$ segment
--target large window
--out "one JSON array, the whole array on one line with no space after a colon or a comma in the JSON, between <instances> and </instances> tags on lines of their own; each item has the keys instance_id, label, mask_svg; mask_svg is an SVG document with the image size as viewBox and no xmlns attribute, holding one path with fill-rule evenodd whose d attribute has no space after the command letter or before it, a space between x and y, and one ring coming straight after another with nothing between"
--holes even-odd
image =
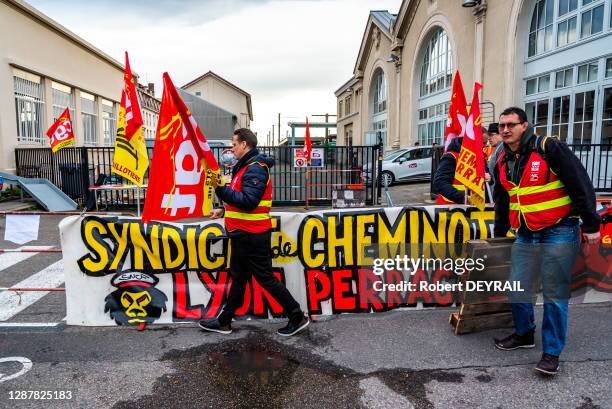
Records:
<instances>
[{"instance_id":1,"label":"large window","mask_svg":"<svg viewBox=\"0 0 612 409\"><path fill-rule=\"evenodd\" d=\"M44 109L44 103L42 82L40 77L20 70L13 69L15 105L16 111L17 134L18 142L29 144L42 144L46 137L43 133Z\"/></svg>"},{"instance_id":2,"label":"large window","mask_svg":"<svg viewBox=\"0 0 612 409\"><path fill-rule=\"evenodd\" d=\"M529 33L525 34L523 42L528 48L524 66L527 76L522 83L525 107L530 121L538 134L558 136L561 140L573 145L586 145L612 142L611 92L612 86L612 42L612 0L532 0L529 7L533 6L522 25L529 26ZM591 150L587 145L576 149ZM554 40L552 46L548 39L551 35Z\"/></svg>"},{"instance_id":3,"label":"large window","mask_svg":"<svg viewBox=\"0 0 612 409\"><path fill-rule=\"evenodd\" d=\"M72 92L72 88L63 84L52 81L51 85L52 87L53 111L53 120L56 120L64 111L68 106L72 122L75 120L74 101L74 96Z\"/></svg>"},{"instance_id":4,"label":"large window","mask_svg":"<svg viewBox=\"0 0 612 409\"><path fill-rule=\"evenodd\" d=\"M93 145L97 144L97 106L95 96L82 91L81 92L81 109L83 128L83 137L85 145Z\"/></svg>"},{"instance_id":5,"label":"large window","mask_svg":"<svg viewBox=\"0 0 612 409\"><path fill-rule=\"evenodd\" d=\"M373 102L373 110L374 114L382 113L382 112L386 111L387 105L387 88L386 79L383 71L379 69L375 75L373 85L374 85ZM350 109L345 107L347 113L348 115Z\"/></svg>"},{"instance_id":6,"label":"large window","mask_svg":"<svg viewBox=\"0 0 612 409\"><path fill-rule=\"evenodd\" d=\"M547 135L547 125L549 121L548 113L549 103L549 99L545 99L532 102L526 103L526 112L528 117L529 123L533 125L536 133L540 135Z\"/></svg>"},{"instance_id":7,"label":"large window","mask_svg":"<svg viewBox=\"0 0 612 409\"><path fill-rule=\"evenodd\" d=\"M602 134L601 143L606 144L612 144L612 86L604 89L603 103L602 122Z\"/></svg>"},{"instance_id":8,"label":"large window","mask_svg":"<svg viewBox=\"0 0 612 409\"><path fill-rule=\"evenodd\" d=\"M528 40L528 58L548 52L556 48L563 47L598 34L605 30L606 7L605 3L611 0L537 0L531 15ZM612 19L608 16L609 22L608 27L612 26Z\"/></svg>"},{"instance_id":9,"label":"large window","mask_svg":"<svg viewBox=\"0 0 612 409\"><path fill-rule=\"evenodd\" d=\"M370 100L369 105L371 108L369 121L370 125L370 130L364 133L364 142L367 144L377 144L382 137L383 146L387 146L387 121L388 117L387 104L387 80L384 72L380 67L373 73L372 82L370 88ZM345 99L345 114L348 115L351 108L351 102Z\"/></svg>"},{"instance_id":10,"label":"large window","mask_svg":"<svg viewBox=\"0 0 612 409\"><path fill-rule=\"evenodd\" d=\"M420 95L423 96L445 90L451 87L452 83L453 66L452 61L452 52L446 32L443 29L439 28L434 31L426 45L421 66L420 85Z\"/></svg>"},{"instance_id":11,"label":"large window","mask_svg":"<svg viewBox=\"0 0 612 409\"><path fill-rule=\"evenodd\" d=\"M420 145L425 145L442 144L449 107L449 103L444 103L419 110L418 137L418 141Z\"/></svg>"},{"instance_id":12,"label":"large window","mask_svg":"<svg viewBox=\"0 0 612 409\"><path fill-rule=\"evenodd\" d=\"M111 101L105 100L103 98L101 102L102 106L102 114L103 134L104 144L108 146L114 145L117 128L116 117L115 104Z\"/></svg>"},{"instance_id":13,"label":"large window","mask_svg":"<svg viewBox=\"0 0 612 409\"><path fill-rule=\"evenodd\" d=\"M445 126L448 114L450 95L450 89L452 85L453 66L452 57L452 49L446 32L442 28L438 27L432 31L430 36L424 44L420 56L421 60L420 71L418 110L418 119L415 131L419 144L424 145L440 144L443 142Z\"/></svg>"},{"instance_id":14,"label":"large window","mask_svg":"<svg viewBox=\"0 0 612 409\"><path fill-rule=\"evenodd\" d=\"M590 144L592 141L593 127L594 123L595 97L595 91L590 91L586 92L575 93L574 118L574 122L573 143L584 144Z\"/></svg>"}]
</instances>

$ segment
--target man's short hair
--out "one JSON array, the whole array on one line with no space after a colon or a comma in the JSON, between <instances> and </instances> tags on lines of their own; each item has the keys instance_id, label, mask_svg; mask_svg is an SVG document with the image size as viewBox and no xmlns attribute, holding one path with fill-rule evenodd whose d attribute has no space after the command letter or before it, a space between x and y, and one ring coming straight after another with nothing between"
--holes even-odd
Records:
<instances>
[{"instance_id":1,"label":"man's short hair","mask_svg":"<svg viewBox=\"0 0 612 409\"><path fill-rule=\"evenodd\" d=\"M509 107L504 110L500 115L500 117L515 114L518 116L521 123L526 122L528 122L528 120L526 112L522 109L518 107Z\"/></svg>"},{"instance_id":2,"label":"man's short hair","mask_svg":"<svg viewBox=\"0 0 612 409\"><path fill-rule=\"evenodd\" d=\"M234 131L234 136L235 134L240 142L244 141L250 148L253 148L257 146L257 138L255 134L249 129L245 128L241 128Z\"/></svg>"}]
</instances>

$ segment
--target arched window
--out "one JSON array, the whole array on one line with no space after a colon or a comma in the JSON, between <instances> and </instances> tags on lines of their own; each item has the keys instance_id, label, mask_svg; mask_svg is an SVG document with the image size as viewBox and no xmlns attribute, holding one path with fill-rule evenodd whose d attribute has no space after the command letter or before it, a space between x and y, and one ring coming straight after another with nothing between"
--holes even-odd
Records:
<instances>
[{"instance_id":1,"label":"arched window","mask_svg":"<svg viewBox=\"0 0 612 409\"><path fill-rule=\"evenodd\" d=\"M603 32L606 28L604 22L606 14L610 14L610 5L606 9L604 0L537 0L534 7L529 28L528 51L528 58L551 51L556 48L562 48Z\"/></svg>"},{"instance_id":2,"label":"arched window","mask_svg":"<svg viewBox=\"0 0 612 409\"><path fill-rule=\"evenodd\" d=\"M366 144L377 144L379 141L379 137L382 138L383 145L387 146L387 118L388 120L387 109L388 104L387 99L387 81L384 72L380 67L375 72L373 76L370 88L370 110L371 114L370 119L370 131L365 133Z\"/></svg>"},{"instance_id":3,"label":"arched window","mask_svg":"<svg viewBox=\"0 0 612 409\"><path fill-rule=\"evenodd\" d=\"M450 96L450 89L452 85L453 66L452 55L452 49L446 32L438 26L432 32L424 45L420 55L421 56L418 109L418 142L422 145L442 144Z\"/></svg>"},{"instance_id":4,"label":"arched window","mask_svg":"<svg viewBox=\"0 0 612 409\"><path fill-rule=\"evenodd\" d=\"M424 96L450 88L452 84L452 75L453 71L452 56L452 52L446 32L442 29L438 27L432 34L426 46L423 56L421 68L421 80L420 95Z\"/></svg>"}]
</instances>

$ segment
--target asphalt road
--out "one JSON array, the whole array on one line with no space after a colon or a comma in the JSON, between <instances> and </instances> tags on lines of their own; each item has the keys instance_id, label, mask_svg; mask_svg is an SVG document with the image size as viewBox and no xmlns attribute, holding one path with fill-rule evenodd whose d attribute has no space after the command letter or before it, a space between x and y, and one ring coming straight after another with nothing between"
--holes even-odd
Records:
<instances>
[{"instance_id":1,"label":"asphalt road","mask_svg":"<svg viewBox=\"0 0 612 409\"><path fill-rule=\"evenodd\" d=\"M0 325L0 408L414 408L612 408L612 303L571 306L570 331L560 374L551 380L537 375L531 370L540 357L539 338L536 349L502 352L493 347L492 338L507 333L501 330L454 336L448 323L449 309L407 310L375 314L356 314L328 317L313 323L305 333L289 339L276 336L275 330L283 324L282 320L236 322L231 336L203 333L191 323L168 326L153 325L144 331L119 327L73 327L64 325L65 307L62 293L49 293ZM61 256L56 253L37 253L0 271L0 286L12 285L57 262ZM57 217L45 216L41 224L39 241L28 244L58 246ZM51 391L47 396L71 398L43 400L26 391ZM2 248L9 248L9 243L2 242Z\"/></svg>"}]
</instances>

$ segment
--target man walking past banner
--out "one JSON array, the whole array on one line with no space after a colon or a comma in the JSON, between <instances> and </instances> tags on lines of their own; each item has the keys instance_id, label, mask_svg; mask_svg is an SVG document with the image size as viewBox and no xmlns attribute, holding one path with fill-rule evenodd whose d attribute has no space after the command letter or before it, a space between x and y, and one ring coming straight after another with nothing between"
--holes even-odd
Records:
<instances>
[{"instance_id":1,"label":"man walking past banner","mask_svg":"<svg viewBox=\"0 0 612 409\"><path fill-rule=\"evenodd\" d=\"M510 295L515 332L506 338L495 340L495 346L502 351L534 347L535 324L533 303L535 275L540 275L544 299L544 310L542 326L542 358L534 369L542 374L555 375L558 370L560 356L566 341L571 273L580 245L580 233L579 218L582 218L582 236L587 243L594 244L599 242L600 217L596 211L595 193L587 173L580 161L565 144L552 137L536 136L527 121L526 113L521 108L511 107L501 113L498 127L504 142L503 149L498 157L494 171L495 187L495 237L503 237L511 227L516 235L511 254L511 281L519 281L524 292L514 292Z\"/></svg>"},{"instance_id":2,"label":"man walking past banner","mask_svg":"<svg viewBox=\"0 0 612 409\"><path fill-rule=\"evenodd\" d=\"M289 319L287 326L278 330L278 334L284 336L293 336L308 326L310 321L304 314L299 305L286 288L272 273L271 232L272 227L270 213L272 202L272 184L270 169L274 164L274 159L260 154L257 148L257 137L248 129L241 128L235 131L232 139L233 151L238 161L232 170L232 180L230 185L217 187L215 193L225 204L225 209L214 209L210 217L214 219L225 216L225 227L230 239L230 275L232 280L226 305L218 318L201 320L198 325L204 330L226 334L232 333L231 322L237 310L243 303L247 284L252 275L262 287L276 300L281 304Z\"/></svg>"},{"instance_id":3,"label":"man walking past banner","mask_svg":"<svg viewBox=\"0 0 612 409\"><path fill-rule=\"evenodd\" d=\"M147 150L144 139L144 134L142 129L143 121L136 93L135 84L130 66L127 51L125 57L124 86L122 93L119 112L118 124L113 161L112 172L129 180L138 186L142 186L144 182L144 177L149 165Z\"/></svg>"}]
</instances>

